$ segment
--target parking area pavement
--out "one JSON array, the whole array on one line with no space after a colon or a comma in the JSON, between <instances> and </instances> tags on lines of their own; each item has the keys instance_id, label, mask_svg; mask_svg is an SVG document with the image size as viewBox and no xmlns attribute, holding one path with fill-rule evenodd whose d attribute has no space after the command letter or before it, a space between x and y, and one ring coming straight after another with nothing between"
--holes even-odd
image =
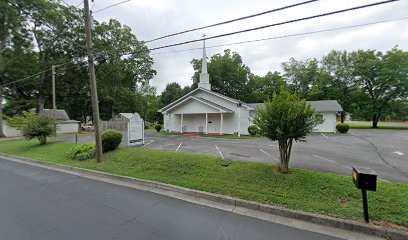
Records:
<instances>
[{"instance_id":1,"label":"parking area pavement","mask_svg":"<svg viewBox=\"0 0 408 240\"><path fill-rule=\"evenodd\" d=\"M351 175L351 166L362 166L371 168L378 173L379 180L408 183L408 147L406 143L408 142L408 131L398 130L392 130L352 129L349 134L319 134L315 133L308 136L306 142L298 142L293 145L290 163L290 167L314 170L322 172L329 172L347 175ZM279 151L276 143L264 138L250 139L231 139L173 135L158 135L151 131L146 131L146 144L143 148L167 151L206 154L234 160L253 162L264 162L273 164L279 162Z\"/></svg>"}]
</instances>

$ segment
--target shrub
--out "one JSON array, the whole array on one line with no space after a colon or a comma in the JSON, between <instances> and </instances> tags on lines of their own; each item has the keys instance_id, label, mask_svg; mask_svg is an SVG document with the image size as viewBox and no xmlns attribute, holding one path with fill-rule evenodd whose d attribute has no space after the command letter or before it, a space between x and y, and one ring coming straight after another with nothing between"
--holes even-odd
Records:
<instances>
[{"instance_id":1,"label":"shrub","mask_svg":"<svg viewBox=\"0 0 408 240\"><path fill-rule=\"evenodd\" d=\"M256 136L258 132L258 127L254 125L252 125L248 127L248 131L250 136Z\"/></svg>"},{"instance_id":2,"label":"shrub","mask_svg":"<svg viewBox=\"0 0 408 240\"><path fill-rule=\"evenodd\" d=\"M145 124L144 127L145 131L147 129L149 129L149 125L147 124Z\"/></svg>"},{"instance_id":3,"label":"shrub","mask_svg":"<svg viewBox=\"0 0 408 240\"><path fill-rule=\"evenodd\" d=\"M104 131L101 136L102 140L102 148L104 152L112 151L118 148L118 147L122 141L123 134L120 131L112 129L107 129L109 130Z\"/></svg>"},{"instance_id":4,"label":"shrub","mask_svg":"<svg viewBox=\"0 0 408 240\"><path fill-rule=\"evenodd\" d=\"M21 131L22 135L29 140L36 138L40 141L40 144L45 144L47 141L47 137L52 135L56 130L56 125L52 118L45 116L38 115L32 112L23 112L23 117L7 118L7 124L12 127L16 128Z\"/></svg>"},{"instance_id":5,"label":"shrub","mask_svg":"<svg viewBox=\"0 0 408 240\"><path fill-rule=\"evenodd\" d=\"M82 161L85 160L95 157L96 153L96 147L94 143L87 143L83 144L75 145L73 148L72 147L68 153L67 157L72 160Z\"/></svg>"},{"instance_id":6,"label":"shrub","mask_svg":"<svg viewBox=\"0 0 408 240\"><path fill-rule=\"evenodd\" d=\"M340 133L347 133L349 129L349 125L344 123L339 123L341 124L337 124L336 127L337 131Z\"/></svg>"},{"instance_id":7,"label":"shrub","mask_svg":"<svg viewBox=\"0 0 408 240\"><path fill-rule=\"evenodd\" d=\"M162 125L158 124L156 125L155 126L155 130L158 132L160 132L162 128Z\"/></svg>"}]
</instances>

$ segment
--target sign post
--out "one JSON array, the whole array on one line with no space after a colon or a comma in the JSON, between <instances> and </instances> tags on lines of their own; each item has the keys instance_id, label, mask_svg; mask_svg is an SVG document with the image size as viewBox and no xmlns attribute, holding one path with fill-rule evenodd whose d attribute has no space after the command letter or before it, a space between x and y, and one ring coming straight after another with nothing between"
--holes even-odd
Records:
<instances>
[{"instance_id":1,"label":"sign post","mask_svg":"<svg viewBox=\"0 0 408 240\"><path fill-rule=\"evenodd\" d=\"M353 167L352 170L352 178L355 185L358 189L361 189L362 193L363 207L364 215L364 219L366 223L369 223L368 200L367 202L367 190L370 191L376 191L377 175L374 171L369 168L361 167Z\"/></svg>"}]
</instances>

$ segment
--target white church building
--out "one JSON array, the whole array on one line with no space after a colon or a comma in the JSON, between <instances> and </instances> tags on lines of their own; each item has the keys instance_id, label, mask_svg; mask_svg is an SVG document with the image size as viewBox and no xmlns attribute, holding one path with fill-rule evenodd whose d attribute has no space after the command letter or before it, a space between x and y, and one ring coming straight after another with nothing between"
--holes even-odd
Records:
<instances>
[{"instance_id":1,"label":"white church building","mask_svg":"<svg viewBox=\"0 0 408 240\"><path fill-rule=\"evenodd\" d=\"M263 104L248 104L212 91L207 70L205 43L204 41L202 65L198 86L199 87L159 110L163 114L164 120L164 130L168 132L209 134L218 135L230 134L243 135L248 135L248 128L252 123L253 115L259 106ZM317 113L322 119L322 123L315 127L315 131L320 132L335 132L336 120L337 113L342 110L341 106L334 100L329 100L325 101L314 101L310 102L315 109Z\"/></svg>"}]
</instances>

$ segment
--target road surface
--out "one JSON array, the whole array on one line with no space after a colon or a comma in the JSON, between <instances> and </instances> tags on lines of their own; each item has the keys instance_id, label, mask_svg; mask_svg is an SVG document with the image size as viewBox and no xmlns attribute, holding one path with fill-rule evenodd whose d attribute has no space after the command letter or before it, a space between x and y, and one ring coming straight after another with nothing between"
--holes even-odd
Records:
<instances>
[{"instance_id":1,"label":"road surface","mask_svg":"<svg viewBox=\"0 0 408 240\"><path fill-rule=\"evenodd\" d=\"M0 158L0 231L1 239L15 240L36 239L42 240L53 239L87 239L189 239L270 239L337 239L333 237L269 222L205 206L195 204L158 194L97 181L27 165L8 161Z\"/></svg>"}]
</instances>

